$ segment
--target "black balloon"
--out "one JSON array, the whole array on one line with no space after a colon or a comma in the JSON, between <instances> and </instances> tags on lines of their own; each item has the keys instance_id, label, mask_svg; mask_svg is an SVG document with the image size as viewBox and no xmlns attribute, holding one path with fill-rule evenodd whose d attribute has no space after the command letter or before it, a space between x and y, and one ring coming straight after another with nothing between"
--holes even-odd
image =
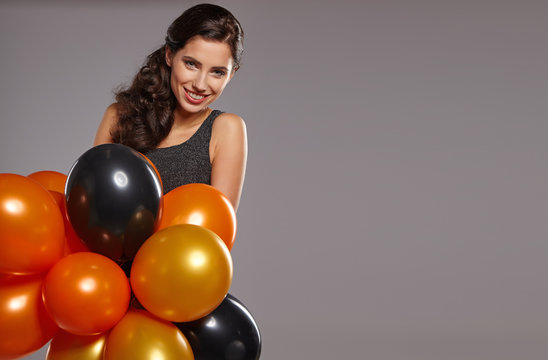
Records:
<instances>
[{"instance_id":1,"label":"black balloon","mask_svg":"<svg viewBox=\"0 0 548 360\"><path fill-rule=\"evenodd\" d=\"M143 242L152 235L161 215L163 190L160 179L151 164L138 152L126 146L118 144L104 144L92 148L83 154L75 163L68 174L65 189L68 217L76 232L90 250L99 253L119 262L132 259Z\"/></svg>"},{"instance_id":2,"label":"black balloon","mask_svg":"<svg viewBox=\"0 0 548 360\"><path fill-rule=\"evenodd\" d=\"M215 310L205 317L191 322L180 323L176 323L177 327L182 331L189 342L195 355L195 360L255 360L259 359L261 351L261 336L256 323L252 316L245 306L237 299L229 293L222 302Z\"/></svg>"}]
</instances>

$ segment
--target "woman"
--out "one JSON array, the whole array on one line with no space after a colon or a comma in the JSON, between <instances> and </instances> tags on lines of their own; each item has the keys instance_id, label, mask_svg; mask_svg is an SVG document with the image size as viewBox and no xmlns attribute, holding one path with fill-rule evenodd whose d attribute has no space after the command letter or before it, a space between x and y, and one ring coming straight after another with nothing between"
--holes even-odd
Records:
<instances>
[{"instance_id":1,"label":"woman","mask_svg":"<svg viewBox=\"0 0 548 360\"><path fill-rule=\"evenodd\" d=\"M240 23L228 10L216 5L202 4L188 9L169 26L164 45L149 56L129 87L116 93L116 102L108 107L96 134L94 145L114 142L129 146L143 153L155 164L163 181L165 193L179 186L190 183L204 183L212 185L226 195L236 210L238 206L244 179L247 157L247 140L245 123L239 116L210 109L211 105L221 94L239 67L243 48L243 33Z\"/></svg>"}]
</instances>

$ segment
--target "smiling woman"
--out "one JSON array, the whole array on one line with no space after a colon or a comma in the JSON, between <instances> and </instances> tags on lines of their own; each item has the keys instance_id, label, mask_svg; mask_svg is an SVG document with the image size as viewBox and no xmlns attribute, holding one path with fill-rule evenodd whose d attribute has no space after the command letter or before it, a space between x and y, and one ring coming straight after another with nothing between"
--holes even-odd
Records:
<instances>
[{"instance_id":1,"label":"smiling woman","mask_svg":"<svg viewBox=\"0 0 548 360\"><path fill-rule=\"evenodd\" d=\"M174 54L168 49L166 51L166 63L171 69L171 87L178 102L184 110L192 112L198 110L205 105L210 104L218 98L234 74L234 66L229 46L227 44L196 37L189 41L184 48Z\"/></svg>"},{"instance_id":2,"label":"smiling woman","mask_svg":"<svg viewBox=\"0 0 548 360\"><path fill-rule=\"evenodd\" d=\"M243 47L243 32L237 19L227 10L219 6L208 4L201 4L188 9L169 26L164 45L148 56L147 61L136 75L131 85L116 93L116 102L108 107L96 135L94 145L113 142L129 146L143 153L155 164L162 178L165 193L182 185L193 183L203 183L212 185L226 195L237 210L244 180L247 157L247 138L245 124L242 118L237 115L211 109L211 105L221 94L239 68Z\"/></svg>"}]
</instances>

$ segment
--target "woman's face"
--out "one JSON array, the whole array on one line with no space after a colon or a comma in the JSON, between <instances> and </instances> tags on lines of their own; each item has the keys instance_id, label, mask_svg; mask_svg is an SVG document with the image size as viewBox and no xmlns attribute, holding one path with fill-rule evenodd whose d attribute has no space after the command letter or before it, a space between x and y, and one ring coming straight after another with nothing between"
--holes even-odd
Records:
<instances>
[{"instance_id":1,"label":"woman's face","mask_svg":"<svg viewBox=\"0 0 548 360\"><path fill-rule=\"evenodd\" d=\"M219 97L234 74L234 65L230 47L225 43L205 39L201 37L194 37L187 42L184 47L173 54L168 50L166 54L166 62L171 68L171 88L178 102L179 108L191 113L195 113L205 109Z\"/></svg>"}]
</instances>

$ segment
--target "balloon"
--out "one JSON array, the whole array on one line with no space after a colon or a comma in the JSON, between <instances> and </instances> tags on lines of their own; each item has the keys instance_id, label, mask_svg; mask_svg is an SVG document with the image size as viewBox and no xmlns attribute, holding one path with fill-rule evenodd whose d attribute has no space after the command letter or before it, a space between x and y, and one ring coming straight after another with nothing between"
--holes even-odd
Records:
<instances>
[{"instance_id":1,"label":"balloon","mask_svg":"<svg viewBox=\"0 0 548 360\"><path fill-rule=\"evenodd\" d=\"M159 180L163 188L163 183L159 172L157 168L153 162L145 155L142 153L140 153L140 154L153 168L156 173Z\"/></svg>"},{"instance_id":2,"label":"balloon","mask_svg":"<svg viewBox=\"0 0 548 360\"><path fill-rule=\"evenodd\" d=\"M90 149L79 158L70 170L67 180L65 192L69 219L77 233L91 251L97 252L119 262L131 260L140 246L154 231L161 216L162 200L162 187L156 171L140 153L126 146L118 144L103 144ZM139 231L132 230L138 226Z\"/></svg>"},{"instance_id":3,"label":"balloon","mask_svg":"<svg viewBox=\"0 0 548 360\"><path fill-rule=\"evenodd\" d=\"M54 198L58 206L63 217L64 226L65 232L65 243L64 250L63 254L66 255L77 252L89 251L82 241L78 236L74 230L68 218L66 211L65 197L64 194L55 191L49 190L50 193Z\"/></svg>"},{"instance_id":4,"label":"balloon","mask_svg":"<svg viewBox=\"0 0 548 360\"><path fill-rule=\"evenodd\" d=\"M111 232L103 228L99 227L94 227L87 230L88 235L94 237L93 250L94 251L107 257L114 260L115 259L122 259L124 255L124 246L123 237L117 236ZM118 263L123 263L123 260L119 260ZM87 246L91 245L88 241Z\"/></svg>"},{"instance_id":5,"label":"balloon","mask_svg":"<svg viewBox=\"0 0 548 360\"><path fill-rule=\"evenodd\" d=\"M104 348L106 341L107 333L89 336L81 336L73 334L60 330L53 338L48 348L46 356L46 360L102 360Z\"/></svg>"},{"instance_id":6,"label":"balloon","mask_svg":"<svg viewBox=\"0 0 548 360\"><path fill-rule=\"evenodd\" d=\"M41 291L44 274L26 276L10 275L0 275L0 359L12 359L37 350L47 343L59 329L46 312L41 297Z\"/></svg>"},{"instance_id":7,"label":"balloon","mask_svg":"<svg viewBox=\"0 0 548 360\"><path fill-rule=\"evenodd\" d=\"M51 194L40 184L26 177L14 174L0 174L0 273L27 274L45 272L62 257L64 244L64 232L63 219L60 211Z\"/></svg>"},{"instance_id":8,"label":"balloon","mask_svg":"<svg viewBox=\"0 0 548 360\"><path fill-rule=\"evenodd\" d=\"M219 307L205 317L192 322L180 323L175 324L183 333L191 344L196 360L258 360L261 352L261 336L256 323L249 311L238 299L228 294Z\"/></svg>"},{"instance_id":9,"label":"balloon","mask_svg":"<svg viewBox=\"0 0 548 360\"><path fill-rule=\"evenodd\" d=\"M65 206L67 214L69 221L73 227L73 229L80 228L87 229L88 223L90 216L90 198L86 191L84 187L80 185L75 185L70 189L71 195L71 200L69 203L66 199L66 194L65 197Z\"/></svg>"},{"instance_id":10,"label":"balloon","mask_svg":"<svg viewBox=\"0 0 548 360\"><path fill-rule=\"evenodd\" d=\"M61 173L53 171L38 171L27 176L38 182L48 190L55 191L59 193L64 193L65 184L66 182L67 176Z\"/></svg>"},{"instance_id":11,"label":"balloon","mask_svg":"<svg viewBox=\"0 0 548 360\"><path fill-rule=\"evenodd\" d=\"M181 322L194 320L204 316L219 305L228 291L232 278L232 260L228 249L219 237L211 231L199 226L186 224L172 226L156 233L145 242L135 257L131 270L130 280L135 295L143 307L155 315L165 320Z\"/></svg>"},{"instance_id":12,"label":"balloon","mask_svg":"<svg viewBox=\"0 0 548 360\"><path fill-rule=\"evenodd\" d=\"M150 211L146 209L139 209L133 213L128 223L124 237L126 239L135 239L139 238L143 234L153 234L155 230L154 225L155 223L154 214ZM125 244L125 252L129 254L134 254L130 257L133 258L136 253L141 245L141 243L136 241L130 241Z\"/></svg>"},{"instance_id":13,"label":"balloon","mask_svg":"<svg viewBox=\"0 0 548 360\"><path fill-rule=\"evenodd\" d=\"M151 359L174 360L193 360L194 358L190 345L179 329L174 325L168 322L154 317L149 313L143 310L130 310L127 314L111 331L108 336L104 354L104 360L147 360Z\"/></svg>"},{"instance_id":14,"label":"balloon","mask_svg":"<svg viewBox=\"0 0 548 360\"><path fill-rule=\"evenodd\" d=\"M99 254L90 252L79 252L67 256L54 265L45 278L43 289L43 298L47 311L59 327L68 332L79 335L92 335L107 331L111 328L123 317L129 306L130 294L130 289L127 277L118 265L108 258Z\"/></svg>"},{"instance_id":15,"label":"balloon","mask_svg":"<svg viewBox=\"0 0 548 360\"><path fill-rule=\"evenodd\" d=\"M229 250L232 248L236 234L236 215L233 206L225 195L215 188L209 185L196 183L181 186L167 193L164 197L164 202L163 215L159 227L161 229L177 224L190 224L199 225L209 229L216 233L225 243Z\"/></svg>"}]
</instances>

